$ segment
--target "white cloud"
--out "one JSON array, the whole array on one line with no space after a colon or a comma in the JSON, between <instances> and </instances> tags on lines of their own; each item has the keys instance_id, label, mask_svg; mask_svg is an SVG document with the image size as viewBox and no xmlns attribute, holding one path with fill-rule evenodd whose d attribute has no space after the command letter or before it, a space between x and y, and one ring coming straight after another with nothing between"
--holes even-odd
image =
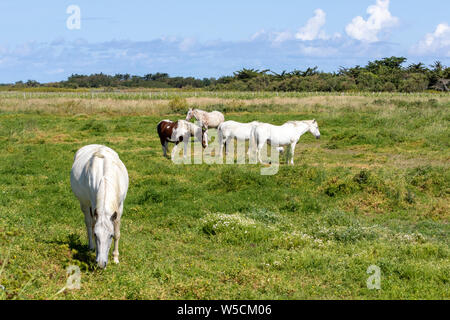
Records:
<instances>
[{"instance_id":1,"label":"white cloud","mask_svg":"<svg viewBox=\"0 0 450 320\"><path fill-rule=\"evenodd\" d=\"M345 30L346 30L347 35L354 39L369 42L374 42L379 40L378 36L381 31L395 26L398 22L398 18L391 15L389 8L389 0L377 0L375 5L372 5L367 8L367 13L370 15L366 21L360 16L353 18L352 22L347 25Z\"/></svg>"},{"instance_id":2,"label":"white cloud","mask_svg":"<svg viewBox=\"0 0 450 320\"><path fill-rule=\"evenodd\" d=\"M263 28L262 30L260 30L256 32L252 35L250 39L253 41L253 40L257 40L264 37L267 33Z\"/></svg>"},{"instance_id":3,"label":"white cloud","mask_svg":"<svg viewBox=\"0 0 450 320\"><path fill-rule=\"evenodd\" d=\"M427 33L423 39L416 45L412 47L411 53L416 54L432 54L441 53L446 56L450 58L450 26L446 23L439 23L433 33Z\"/></svg>"},{"instance_id":4,"label":"white cloud","mask_svg":"<svg viewBox=\"0 0 450 320\"><path fill-rule=\"evenodd\" d=\"M244 41L224 41L218 40L205 42L189 38L167 37L146 41L115 40L104 42L89 42L81 39L73 41L68 40L56 42L32 42L12 47L0 47L0 83L9 83L20 80L34 79L41 82L63 80L72 73L87 74L103 72L107 74L126 73L142 75L146 73L166 72L172 75L185 75L203 77L226 75L245 67L250 68L278 70L290 70L318 65L321 70L336 70L339 65L365 64L370 59L397 54L385 42L368 43L350 40L346 37L339 38L330 36L328 40L320 39L304 41L295 38L294 32L261 32L251 39Z\"/></svg>"},{"instance_id":5,"label":"white cloud","mask_svg":"<svg viewBox=\"0 0 450 320\"><path fill-rule=\"evenodd\" d=\"M306 25L299 29L299 31L295 34L295 38L305 41L311 40L322 39L327 39L325 32L321 28L325 25L326 19L326 13L320 9L316 9L314 12L315 15L307 21Z\"/></svg>"},{"instance_id":6,"label":"white cloud","mask_svg":"<svg viewBox=\"0 0 450 320\"><path fill-rule=\"evenodd\" d=\"M338 48L331 47L329 46L315 46L317 47L311 46L301 46L300 49L301 54L302 54L309 57L322 57L320 58L326 57L330 57L338 55L339 51Z\"/></svg>"},{"instance_id":7,"label":"white cloud","mask_svg":"<svg viewBox=\"0 0 450 320\"><path fill-rule=\"evenodd\" d=\"M283 31L285 32L275 32L275 37L273 41L273 42L278 43L284 42L285 41L290 40L292 39L292 35L291 32L287 31Z\"/></svg>"},{"instance_id":8,"label":"white cloud","mask_svg":"<svg viewBox=\"0 0 450 320\"><path fill-rule=\"evenodd\" d=\"M184 38L179 45L180 50L183 51L188 51L193 48L196 43L196 40L193 38Z\"/></svg>"},{"instance_id":9,"label":"white cloud","mask_svg":"<svg viewBox=\"0 0 450 320\"><path fill-rule=\"evenodd\" d=\"M272 31L266 32L265 30L261 30L252 35L250 39L252 41L266 41L271 42L272 46L279 47L282 43L294 40L295 41L305 41L338 39L342 37L341 33L336 32L331 36L327 35L322 28L325 24L326 20L326 13L320 9L316 9L314 12L314 16L307 21L307 23L296 32L293 32L289 30L281 31Z\"/></svg>"}]
</instances>

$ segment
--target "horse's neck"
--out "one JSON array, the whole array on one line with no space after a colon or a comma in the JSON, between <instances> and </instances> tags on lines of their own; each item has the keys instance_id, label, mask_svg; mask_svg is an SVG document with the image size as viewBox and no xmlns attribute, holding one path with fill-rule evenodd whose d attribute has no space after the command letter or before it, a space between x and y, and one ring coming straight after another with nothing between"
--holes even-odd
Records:
<instances>
[{"instance_id":1,"label":"horse's neck","mask_svg":"<svg viewBox=\"0 0 450 320\"><path fill-rule=\"evenodd\" d=\"M201 110L196 109L195 111L194 109L194 115L197 120L203 120L204 118L204 114L205 112Z\"/></svg>"},{"instance_id":2,"label":"horse's neck","mask_svg":"<svg viewBox=\"0 0 450 320\"><path fill-rule=\"evenodd\" d=\"M299 134L299 136L303 135L305 133L310 130L309 124L305 123L306 122L301 122L301 125L298 125L296 126L298 134Z\"/></svg>"}]
</instances>

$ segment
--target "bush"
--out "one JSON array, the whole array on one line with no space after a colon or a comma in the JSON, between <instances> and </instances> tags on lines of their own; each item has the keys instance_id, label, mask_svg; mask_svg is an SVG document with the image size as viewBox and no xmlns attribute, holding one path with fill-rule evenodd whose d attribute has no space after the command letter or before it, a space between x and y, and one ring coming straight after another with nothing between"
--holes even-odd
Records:
<instances>
[{"instance_id":1,"label":"bush","mask_svg":"<svg viewBox=\"0 0 450 320\"><path fill-rule=\"evenodd\" d=\"M334 197L343 194L350 194L358 190L358 188L354 182L348 179L339 179L338 177L334 177L327 182L324 187L324 193L330 197Z\"/></svg>"},{"instance_id":2,"label":"bush","mask_svg":"<svg viewBox=\"0 0 450 320\"><path fill-rule=\"evenodd\" d=\"M397 89L395 85L391 82L386 82L382 87L382 91L390 92L394 92Z\"/></svg>"},{"instance_id":3,"label":"bush","mask_svg":"<svg viewBox=\"0 0 450 320\"><path fill-rule=\"evenodd\" d=\"M404 92L418 92L423 91L427 89L429 83L427 77L423 74L414 73L408 75L407 78L401 81L399 87L399 91Z\"/></svg>"},{"instance_id":4,"label":"bush","mask_svg":"<svg viewBox=\"0 0 450 320\"><path fill-rule=\"evenodd\" d=\"M182 97L176 97L170 100L168 105L169 109L172 113L184 113L188 108L189 107L186 99Z\"/></svg>"}]
</instances>

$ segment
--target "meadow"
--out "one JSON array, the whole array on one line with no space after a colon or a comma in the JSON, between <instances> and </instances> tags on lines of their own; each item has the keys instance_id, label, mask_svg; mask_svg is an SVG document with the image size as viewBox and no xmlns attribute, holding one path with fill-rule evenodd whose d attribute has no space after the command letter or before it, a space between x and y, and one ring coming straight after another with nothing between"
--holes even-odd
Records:
<instances>
[{"instance_id":1,"label":"meadow","mask_svg":"<svg viewBox=\"0 0 450 320\"><path fill-rule=\"evenodd\" d=\"M446 94L375 94L203 92L145 92L119 93L0 93L0 277L0 299L450 299L449 201L450 189L450 96ZM247 122L254 120L279 124L289 120L317 119L321 133L320 141L307 132L296 147L294 167L281 164L278 174L261 176L259 164L213 164L177 165L163 157L155 125L162 119L184 119L188 107L223 111L226 119ZM69 174L75 152L85 144L104 144L117 151L129 171L130 185L122 219L120 247L120 264L109 263L105 271L95 267L95 255L88 251L83 215L71 190ZM68 265L78 265L81 270L81 289L57 292L66 285ZM371 264L380 267L380 290L367 288L368 268Z\"/></svg>"}]
</instances>

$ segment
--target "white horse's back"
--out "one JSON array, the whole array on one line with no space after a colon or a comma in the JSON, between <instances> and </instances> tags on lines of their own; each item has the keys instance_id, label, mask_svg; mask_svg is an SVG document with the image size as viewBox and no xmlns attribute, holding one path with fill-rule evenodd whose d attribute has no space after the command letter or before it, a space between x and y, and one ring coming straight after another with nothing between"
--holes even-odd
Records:
<instances>
[{"instance_id":1,"label":"white horse's back","mask_svg":"<svg viewBox=\"0 0 450 320\"><path fill-rule=\"evenodd\" d=\"M251 131L254 125L258 124L258 121L254 121L249 123L242 123L231 120L223 122L219 125L218 130L218 134L220 150L220 154L222 154L223 145L230 143L232 139L236 138L238 140L249 140L251 136ZM226 146L227 151L229 146Z\"/></svg>"},{"instance_id":2,"label":"white horse's back","mask_svg":"<svg viewBox=\"0 0 450 320\"><path fill-rule=\"evenodd\" d=\"M94 144L85 146L78 150L74 157L74 161L71 172L71 184L73 192L81 202L93 202L97 200L93 198L98 189L101 179L106 173L114 179L119 186L120 201L124 201L128 187L128 173L125 166L115 151L108 147L101 145ZM106 172L106 162L111 163L112 167Z\"/></svg>"},{"instance_id":3,"label":"white horse's back","mask_svg":"<svg viewBox=\"0 0 450 320\"><path fill-rule=\"evenodd\" d=\"M214 110L216 111L208 112L203 110L197 109L191 109L193 108L189 109L187 114L186 119L188 122L194 116L197 120L202 122L206 127L207 128L217 128L219 127L221 123L223 123L225 119L223 114L221 112Z\"/></svg>"},{"instance_id":4,"label":"white horse's back","mask_svg":"<svg viewBox=\"0 0 450 320\"><path fill-rule=\"evenodd\" d=\"M299 131L295 129L294 125L290 124L284 124L280 126L270 124L266 123L260 123L255 126L255 133L258 141L267 141L270 145L283 146L291 144L294 140L298 140L299 134L296 132Z\"/></svg>"},{"instance_id":5,"label":"white horse's back","mask_svg":"<svg viewBox=\"0 0 450 320\"><path fill-rule=\"evenodd\" d=\"M253 126L259 122L255 121L248 123L242 123L231 120L223 122L218 129L222 134L225 137L229 137L236 138L242 140L246 140L250 139L250 133Z\"/></svg>"}]
</instances>

